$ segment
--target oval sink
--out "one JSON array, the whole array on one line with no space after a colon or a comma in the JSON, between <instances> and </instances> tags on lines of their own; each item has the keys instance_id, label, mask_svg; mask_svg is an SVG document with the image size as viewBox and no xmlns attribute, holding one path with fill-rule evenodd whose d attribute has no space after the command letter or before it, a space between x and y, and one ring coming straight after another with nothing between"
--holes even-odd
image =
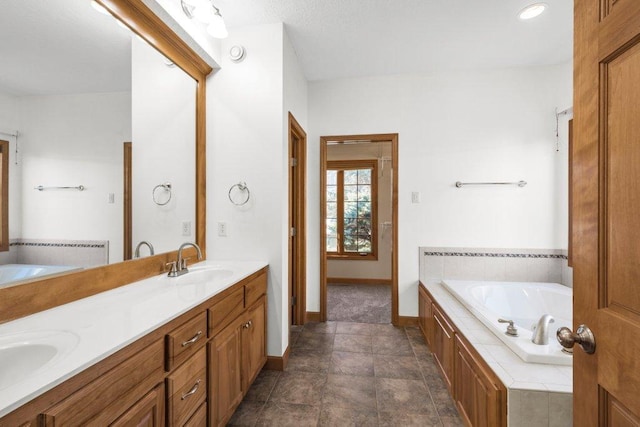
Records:
<instances>
[{"instance_id":1,"label":"oval sink","mask_svg":"<svg viewBox=\"0 0 640 427\"><path fill-rule=\"evenodd\" d=\"M13 334L0 337L0 390L24 380L51 366L74 348L78 342L78 336L68 331L39 331Z\"/></svg>"}]
</instances>

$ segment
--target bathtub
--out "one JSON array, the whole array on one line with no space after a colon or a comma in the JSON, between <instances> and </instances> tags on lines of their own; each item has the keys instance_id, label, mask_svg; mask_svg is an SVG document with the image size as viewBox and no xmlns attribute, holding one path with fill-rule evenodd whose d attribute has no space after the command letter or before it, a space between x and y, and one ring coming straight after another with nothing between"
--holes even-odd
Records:
<instances>
[{"instance_id":1,"label":"bathtub","mask_svg":"<svg viewBox=\"0 0 640 427\"><path fill-rule=\"evenodd\" d=\"M12 264L6 264L4 265L0 265L0 287L16 282L29 280L40 277L79 269L78 267L67 266L45 265Z\"/></svg>"},{"instance_id":2,"label":"bathtub","mask_svg":"<svg viewBox=\"0 0 640 427\"><path fill-rule=\"evenodd\" d=\"M563 352L555 336L556 330L563 326L572 327L572 289L556 283L499 282L453 280L445 279L441 282L445 288L516 354L526 362L562 365L572 365L572 356ZM555 322L549 325L549 345L536 345L531 340L533 327L543 314L550 314L555 318ZM505 335L506 324L497 322L498 318L513 320L518 329L519 337Z\"/></svg>"}]
</instances>

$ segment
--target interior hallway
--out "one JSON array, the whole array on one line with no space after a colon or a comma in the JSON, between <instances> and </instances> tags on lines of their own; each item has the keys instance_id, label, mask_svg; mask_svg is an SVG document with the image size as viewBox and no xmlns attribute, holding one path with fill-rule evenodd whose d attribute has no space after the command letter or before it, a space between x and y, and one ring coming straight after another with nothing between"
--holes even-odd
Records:
<instances>
[{"instance_id":1,"label":"interior hallway","mask_svg":"<svg viewBox=\"0 0 640 427\"><path fill-rule=\"evenodd\" d=\"M325 323L310 323L291 332L290 343L292 349L287 369L283 372L262 370L228 425L262 426L462 426L461 420L419 329L415 327L397 328L391 325L329 321Z\"/></svg>"}]
</instances>

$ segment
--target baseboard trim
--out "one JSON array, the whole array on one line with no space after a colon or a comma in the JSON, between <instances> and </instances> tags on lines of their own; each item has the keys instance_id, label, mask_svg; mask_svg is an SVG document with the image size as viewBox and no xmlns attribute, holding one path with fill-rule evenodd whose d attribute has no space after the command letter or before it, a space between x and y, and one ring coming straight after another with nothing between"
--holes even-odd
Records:
<instances>
[{"instance_id":1,"label":"baseboard trim","mask_svg":"<svg viewBox=\"0 0 640 427\"><path fill-rule=\"evenodd\" d=\"M327 284L347 284L370 285L392 285L392 279L358 278L349 278L331 277L327 279Z\"/></svg>"},{"instance_id":2,"label":"baseboard trim","mask_svg":"<svg viewBox=\"0 0 640 427\"><path fill-rule=\"evenodd\" d=\"M399 316L398 321L398 326L419 326L418 317L406 316Z\"/></svg>"},{"instance_id":3,"label":"baseboard trim","mask_svg":"<svg viewBox=\"0 0 640 427\"><path fill-rule=\"evenodd\" d=\"M310 311L306 312L306 321L313 322L319 322L320 320L320 313L318 312L308 312Z\"/></svg>"},{"instance_id":4,"label":"baseboard trim","mask_svg":"<svg viewBox=\"0 0 640 427\"><path fill-rule=\"evenodd\" d=\"M271 370L284 371L288 363L290 352L290 346L287 346L286 350L282 356L268 356L267 361L263 369Z\"/></svg>"}]
</instances>

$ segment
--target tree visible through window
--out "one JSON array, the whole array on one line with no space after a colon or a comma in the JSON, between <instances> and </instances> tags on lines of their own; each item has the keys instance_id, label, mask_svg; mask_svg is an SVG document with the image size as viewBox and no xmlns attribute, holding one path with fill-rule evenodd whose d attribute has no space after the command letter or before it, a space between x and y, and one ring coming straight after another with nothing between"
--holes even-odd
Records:
<instances>
[{"instance_id":1,"label":"tree visible through window","mask_svg":"<svg viewBox=\"0 0 640 427\"><path fill-rule=\"evenodd\" d=\"M376 258L376 236L377 182L376 160L354 160L352 161L329 161L327 166L326 187L326 249L329 257L368 259Z\"/></svg>"}]
</instances>

